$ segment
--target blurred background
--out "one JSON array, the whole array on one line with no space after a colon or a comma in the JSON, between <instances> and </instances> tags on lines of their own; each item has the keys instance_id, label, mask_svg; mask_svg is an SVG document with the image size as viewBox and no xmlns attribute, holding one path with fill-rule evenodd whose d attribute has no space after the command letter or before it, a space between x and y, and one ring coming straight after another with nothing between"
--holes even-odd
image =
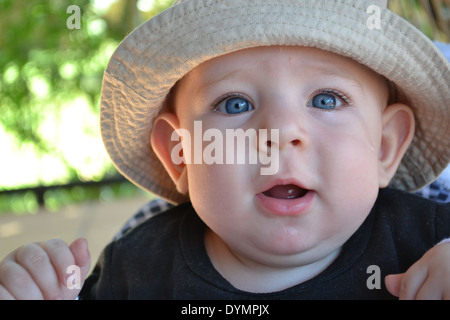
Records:
<instances>
[{"instance_id":1,"label":"blurred background","mask_svg":"<svg viewBox=\"0 0 450 320\"><path fill-rule=\"evenodd\" d=\"M153 15L170 6L174 0L0 0L0 212L35 213L42 207L54 212L69 203L98 199L107 201L117 197L134 195L138 191L117 174L105 152L100 138L98 114L102 77L109 58L119 43L130 31Z\"/></svg>"},{"instance_id":2,"label":"blurred background","mask_svg":"<svg viewBox=\"0 0 450 320\"><path fill-rule=\"evenodd\" d=\"M0 0L0 216L7 220L0 221L0 257L7 243L14 246L13 236L31 229L43 231L44 240L49 231L38 226L36 219L27 226L17 227L18 216L39 215L43 217L50 212L59 213L59 217L71 216L84 221L75 223L77 230L71 230L70 239L75 235L85 235L86 221L92 222L94 210L110 211L104 221L99 219L99 225L91 230L98 230L110 222L109 234L152 197L124 180L116 171L105 152L100 136L98 111L102 77L110 56L123 38L136 27L149 18L170 6L174 0ZM450 42L450 0L389 0L389 7L419 28L432 40L444 43ZM55 224L58 216L53 214L48 224ZM112 211L117 212L117 223L112 223ZM82 215L77 215L74 205L81 206Z\"/></svg>"}]
</instances>

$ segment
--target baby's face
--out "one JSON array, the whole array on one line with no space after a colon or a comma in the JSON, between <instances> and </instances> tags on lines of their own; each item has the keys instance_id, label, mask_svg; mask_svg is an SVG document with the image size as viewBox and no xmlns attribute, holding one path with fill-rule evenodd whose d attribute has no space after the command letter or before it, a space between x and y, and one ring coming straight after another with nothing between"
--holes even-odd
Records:
<instances>
[{"instance_id":1,"label":"baby's face","mask_svg":"<svg viewBox=\"0 0 450 320\"><path fill-rule=\"evenodd\" d=\"M369 69L349 59L319 49L295 47L263 47L244 50L213 59L197 67L178 83L174 103L181 128L189 130L194 139L194 123L201 124L203 132L213 128L224 137L224 161L225 159L226 129L251 129L258 133L267 130L268 142L257 136L264 143L246 148L269 147L277 157L277 173L261 175L262 163L251 164L247 157L244 164L206 164L187 164L187 177L190 199L199 215L212 231L208 239L220 239L237 255L271 266L285 266L309 263L322 259L336 252L361 224L372 208L380 186L378 173L382 132L382 114L388 99L388 90L385 80ZM211 143L204 141L203 148Z\"/></svg>"}]
</instances>

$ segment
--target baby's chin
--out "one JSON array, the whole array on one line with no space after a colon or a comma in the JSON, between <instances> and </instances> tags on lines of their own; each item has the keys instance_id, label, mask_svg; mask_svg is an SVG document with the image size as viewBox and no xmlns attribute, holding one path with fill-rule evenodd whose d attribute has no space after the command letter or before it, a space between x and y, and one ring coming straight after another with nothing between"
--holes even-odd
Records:
<instances>
[{"instance_id":1,"label":"baby's chin","mask_svg":"<svg viewBox=\"0 0 450 320\"><path fill-rule=\"evenodd\" d=\"M340 251L343 245L349 237L345 237L329 239L322 239L314 237L309 239L297 229L292 227L284 227L277 229L273 229L267 232L267 236L248 238L239 240L239 236L235 236L234 239L229 241L228 246L241 255L257 263L268 267L285 269L286 268L296 268L309 265L313 267L317 262L320 267L323 261L330 261L335 259ZM245 242L250 245L241 246Z\"/></svg>"}]
</instances>

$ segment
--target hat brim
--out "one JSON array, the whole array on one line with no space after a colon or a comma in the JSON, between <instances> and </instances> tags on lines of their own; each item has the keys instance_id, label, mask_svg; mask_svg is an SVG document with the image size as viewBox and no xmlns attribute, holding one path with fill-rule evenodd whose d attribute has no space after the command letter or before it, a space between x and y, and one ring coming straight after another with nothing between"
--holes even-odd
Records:
<instances>
[{"instance_id":1,"label":"hat brim","mask_svg":"<svg viewBox=\"0 0 450 320\"><path fill-rule=\"evenodd\" d=\"M191 0L180 3L146 22L124 39L112 56L104 75L101 102L101 127L104 144L113 162L122 174L137 185L173 203L180 203L187 200L186 196L179 194L167 173L150 146L149 137L153 119L159 112L167 95L176 82L192 69L203 62L218 56L251 47L277 45L290 45L314 47L351 58L384 76L395 84L398 101L408 104L413 110L416 120L416 134L391 183L393 188L410 191L416 190L434 180L448 166L450 159L450 125L449 121L450 91L450 67L448 62L428 38L406 21L385 8L380 8L380 28L369 28L367 22L371 14L366 11L373 1L329 0L306 1L294 0Z\"/></svg>"}]
</instances>

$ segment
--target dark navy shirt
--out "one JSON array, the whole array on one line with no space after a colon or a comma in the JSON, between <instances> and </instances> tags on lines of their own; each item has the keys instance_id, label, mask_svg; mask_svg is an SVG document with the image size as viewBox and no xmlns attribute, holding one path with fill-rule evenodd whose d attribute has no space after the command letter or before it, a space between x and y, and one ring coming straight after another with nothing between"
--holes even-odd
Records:
<instances>
[{"instance_id":1,"label":"dark navy shirt","mask_svg":"<svg viewBox=\"0 0 450 320\"><path fill-rule=\"evenodd\" d=\"M246 292L235 288L216 271L208 257L204 243L205 224L200 220L190 203L182 204L148 220L105 248L92 274L87 279L80 295L80 299L236 299L395 299L387 291L384 285L384 277L389 274L404 272L428 250L444 238L450 237L450 204L441 204L410 194L390 189L382 189L372 210L364 222L351 238L345 243L339 256L327 269L312 279L282 291L261 294Z\"/></svg>"}]
</instances>

